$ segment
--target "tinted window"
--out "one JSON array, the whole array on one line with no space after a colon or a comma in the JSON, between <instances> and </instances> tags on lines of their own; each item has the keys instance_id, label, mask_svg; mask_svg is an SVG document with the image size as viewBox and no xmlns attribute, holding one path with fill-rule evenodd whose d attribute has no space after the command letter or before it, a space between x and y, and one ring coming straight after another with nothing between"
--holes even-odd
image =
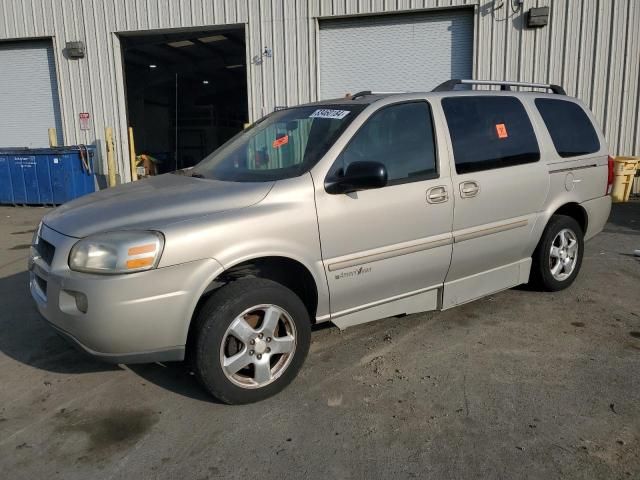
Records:
<instances>
[{"instance_id":1,"label":"tinted window","mask_svg":"<svg viewBox=\"0 0 640 480\"><path fill-rule=\"evenodd\" d=\"M386 165L389 184L395 184L437 176L435 146L430 106L425 102L417 102L393 105L383 108L373 114L354 136L348 145L339 156L329 175L341 175L350 163L358 161L375 161Z\"/></svg>"},{"instance_id":2,"label":"tinted window","mask_svg":"<svg viewBox=\"0 0 640 480\"><path fill-rule=\"evenodd\" d=\"M524 108L520 101L513 97L491 96L476 96L472 97L452 97L443 99L442 103L451 136L456 170L459 174L503 167L538 161L540 157L539 149L532 125Z\"/></svg>"},{"instance_id":3,"label":"tinted window","mask_svg":"<svg viewBox=\"0 0 640 480\"><path fill-rule=\"evenodd\" d=\"M550 134L556 150L561 157L570 157L593 153L600 150L600 143L596 132L590 120L582 108L575 103L561 100L541 98L534 101Z\"/></svg>"}]
</instances>

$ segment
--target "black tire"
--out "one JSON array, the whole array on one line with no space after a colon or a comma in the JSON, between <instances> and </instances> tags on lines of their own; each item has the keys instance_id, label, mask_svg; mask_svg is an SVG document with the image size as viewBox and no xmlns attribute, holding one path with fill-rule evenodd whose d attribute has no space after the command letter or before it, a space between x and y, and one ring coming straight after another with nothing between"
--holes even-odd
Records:
<instances>
[{"instance_id":1,"label":"black tire","mask_svg":"<svg viewBox=\"0 0 640 480\"><path fill-rule=\"evenodd\" d=\"M272 396L284 389L296 376L304 362L310 346L311 322L306 307L295 293L280 284L266 279L247 277L232 282L215 291L206 301L196 318L192 357L193 368L197 377L206 390L219 400L228 404L243 404L256 402ZM261 387L247 388L235 384L225 373L221 364L221 355L222 343L228 328L237 317L252 307L265 304L276 305L287 313L295 328L295 349L287 365L276 379Z\"/></svg>"},{"instance_id":2,"label":"black tire","mask_svg":"<svg viewBox=\"0 0 640 480\"><path fill-rule=\"evenodd\" d=\"M581 267L584 251L584 233L576 220L571 217L563 215L553 215L549 221L539 242L532 257L532 266L530 284L539 289L546 291L559 291L569 287L573 283L579 272ZM567 278L560 280L554 277L551 271L551 261L550 254L553 243L559 233L564 229L572 231L578 243L576 262L572 272Z\"/></svg>"}]
</instances>

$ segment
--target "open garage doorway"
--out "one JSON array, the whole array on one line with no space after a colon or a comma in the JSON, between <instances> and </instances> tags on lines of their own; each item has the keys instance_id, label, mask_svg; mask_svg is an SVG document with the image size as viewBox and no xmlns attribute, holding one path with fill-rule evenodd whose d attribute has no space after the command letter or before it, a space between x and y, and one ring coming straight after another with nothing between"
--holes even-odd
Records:
<instances>
[{"instance_id":1,"label":"open garage doorway","mask_svg":"<svg viewBox=\"0 0 640 480\"><path fill-rule=\"evenodd\" d=\"M136 153L151 156L156 173L164 173L192 166L243 128L248 119L248 104L246 74L246 54L244 26L225 26L224 28L136 33L121 36L124 65L128 121L134 132Z\"/></svg>"}]
</instances>

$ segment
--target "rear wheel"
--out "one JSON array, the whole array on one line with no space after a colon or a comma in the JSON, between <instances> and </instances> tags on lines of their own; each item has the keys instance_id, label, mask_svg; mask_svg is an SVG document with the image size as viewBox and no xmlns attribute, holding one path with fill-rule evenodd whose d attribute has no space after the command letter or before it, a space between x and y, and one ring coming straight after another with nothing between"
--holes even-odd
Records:
<instances>
[{"instance_id":1,"label":"rear wheel","mask_svg":"<svg viewBox=\"0 0 640 480\"><path fill-rule=\"evenodd\" d=\"M304 304L293 292L273 281L256 278L245 278L233 282L215 291L207 301L196 319L196 332L194 359L194 368L199 380L210 393L223 402L231 404L249 403L261 400L278 393L294 379L306 358L310 342L310 319Z\"/></svg>"},{"instance_id":2,"label":"rear wheel","mask_svg":"<svg viewBox=\"0 0 640 480\"><path fill-rule=\"evenodd\" d=\"M584 249L583 231L575 219L562 215L553 215L550 220L534 253L531 275L533 284L547 291L558 291L569 287L577 276L581 266Z\"/></svg>"}]
</instances>

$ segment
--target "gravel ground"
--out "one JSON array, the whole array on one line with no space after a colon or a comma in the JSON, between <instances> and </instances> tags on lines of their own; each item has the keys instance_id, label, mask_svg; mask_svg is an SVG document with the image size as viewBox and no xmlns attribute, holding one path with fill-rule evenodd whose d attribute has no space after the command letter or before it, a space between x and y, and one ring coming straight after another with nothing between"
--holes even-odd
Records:
<instances>
[{"instance_id":1,"label":"gravel ground","mask_svg":"<svg viewBox=\"0 0 640 480\"><path fill-rule=\"evenodd\" d=\"M315 330L310 355L298 379L280 395L256 405L233 407L217 404L207 397L183 364L114 366L98 363L76 352L41 322L28 294L25 266L32 232L46 209L0 207L0 474L6 479L287 478L373 479L408 478L458 479L463 478L640 478L640 260L631 253L640 247L640 201L615 207L605 231L588 244L582 271L575 285L567 291L552 294L513 289L449 311L386 319L340 332L333 327Z\"/></svg>"}]
</instances>

